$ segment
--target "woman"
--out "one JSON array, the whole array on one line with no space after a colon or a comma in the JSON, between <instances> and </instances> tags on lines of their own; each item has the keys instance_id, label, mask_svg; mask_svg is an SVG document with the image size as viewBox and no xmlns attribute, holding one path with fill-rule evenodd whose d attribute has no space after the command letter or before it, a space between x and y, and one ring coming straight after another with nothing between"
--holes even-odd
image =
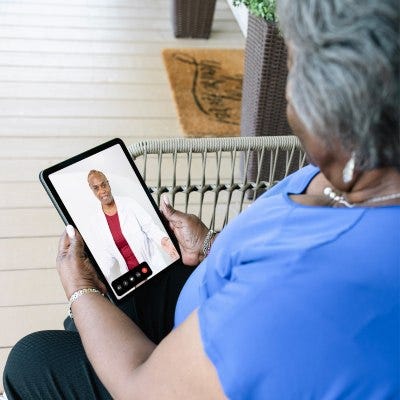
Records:
<instances>
[{"instance_id":1,"label":"woman","mask_svg":"<svg viewBox=\"0 0 400 400\"><path fill-rule=\"evenodd\" d=\"M98 293L86 293L73 302L72 309L83 347L77 334L70 332L37 333L16 345L7 362L4 383L10 399L31 398L51 392L51 398L184 399L312 399L390 399L399 394L399 298L400 158L398 105L399 101L399 12L396 0L368 0L353 2L342 0L280 0L279 5L280 24L289 48L288 115L290 123L302 142L312 164L289 177L262 196L219 234L206 258L195 270L182 289L176 308L174 329L157 345L127 316ZM83 256L80 235L70 238L64 233L60 243L58 270L68 298L79 289L92 288L104 291L90 264ZM204 225L164 204L162 209L179 239L184 260L195 264L200 260L206 232ZM67 368L65 381L56 370L59 357ZM38 360L44 365L41 372L32 371Z\"/></svg>"}]
</instances>

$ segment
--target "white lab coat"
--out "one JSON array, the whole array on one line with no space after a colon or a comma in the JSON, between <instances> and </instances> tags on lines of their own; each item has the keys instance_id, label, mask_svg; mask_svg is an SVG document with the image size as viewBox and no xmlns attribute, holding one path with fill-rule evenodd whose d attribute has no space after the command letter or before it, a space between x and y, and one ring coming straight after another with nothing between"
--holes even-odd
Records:
<instances>
[{"instance_id":1,"label":"white lab coat","mask_svg":"<svg viewBox=\"0 0 400 400\"><path fill-rule=\"evenodd\" d=\"M146 261L155 274L164 268L171 262L168 262L169 256L161 249L161 239L167 236L166 232L163 232L146 211L134 200L130 198L114 196L122 232L139 263ZM128 271L126 263L115 243L113 238L103 211L99 202L99 207L96 211L96 215L92 218L92 230L91 239L88 244L95 258L107 280L112 281Z\"/></svg>"}]
</instances>

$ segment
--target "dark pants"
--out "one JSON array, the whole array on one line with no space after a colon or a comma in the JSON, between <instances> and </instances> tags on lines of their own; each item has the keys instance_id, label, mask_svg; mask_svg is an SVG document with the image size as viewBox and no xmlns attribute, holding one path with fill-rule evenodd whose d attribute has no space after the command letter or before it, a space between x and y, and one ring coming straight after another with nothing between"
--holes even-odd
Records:
<instances>
[{"instance_id":1,"label":"dark pants","mask_svg":"<svg viewBox=\"0 0 400 400\"><path fill-rule=\"evenodd\" d=\"M9 400L46 400L111 399L111 397L96 375L86 356L78 333L72 320L67 318L64 323L65 331L44 331L31 334L19 341L13 348L9 356L5 367L3 381L5 390ZM172 330L175 307L180 291L193 269L182 265L169 268L136 290L133 295L124 300L118 307L124 311L146 334L154 343L158 343Z\"/></svg>"}]
</instances>

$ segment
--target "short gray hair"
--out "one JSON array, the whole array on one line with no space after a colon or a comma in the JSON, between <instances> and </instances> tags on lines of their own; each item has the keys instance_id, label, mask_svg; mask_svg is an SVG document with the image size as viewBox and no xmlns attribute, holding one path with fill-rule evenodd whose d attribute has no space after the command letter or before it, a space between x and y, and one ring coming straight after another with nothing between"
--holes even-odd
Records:
<instances>
[{"instance_id":1,"label":"short gray hair","mask_svg":"<svg viewBox=\"0 0 400 400\"><path fill-rule=\"evenodd\" d=\"M400 41L399 32L399 0L278 0L278 12L280 28L291 49L293 63L288 77L292 106L310 133L317 135L329 145L333 134L349 151L355 151L358 169L364 170L385 166L392 166L400 170L400 143L399 120L400 93L399 74Z\"/></svg>"}]
</instances>

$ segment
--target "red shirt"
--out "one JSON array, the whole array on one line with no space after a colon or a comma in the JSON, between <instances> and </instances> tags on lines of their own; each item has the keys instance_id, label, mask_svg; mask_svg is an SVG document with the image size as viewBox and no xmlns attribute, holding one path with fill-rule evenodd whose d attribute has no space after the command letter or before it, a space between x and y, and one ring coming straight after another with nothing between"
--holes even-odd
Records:
<instances>
[{"instance_id":1,"label":"red shirt","mask_svg":"<svg viewBox=\"0 0 400 400\"><path fill-rule=\"evenodd\" d=\"M118 213L111 216L105 214L107 222L111 232L113 238L116 245L124 259L127 265L129 270L131 270L140 264L139 263L122 232L119 220Z\"/></svg>"}]
</instances>

